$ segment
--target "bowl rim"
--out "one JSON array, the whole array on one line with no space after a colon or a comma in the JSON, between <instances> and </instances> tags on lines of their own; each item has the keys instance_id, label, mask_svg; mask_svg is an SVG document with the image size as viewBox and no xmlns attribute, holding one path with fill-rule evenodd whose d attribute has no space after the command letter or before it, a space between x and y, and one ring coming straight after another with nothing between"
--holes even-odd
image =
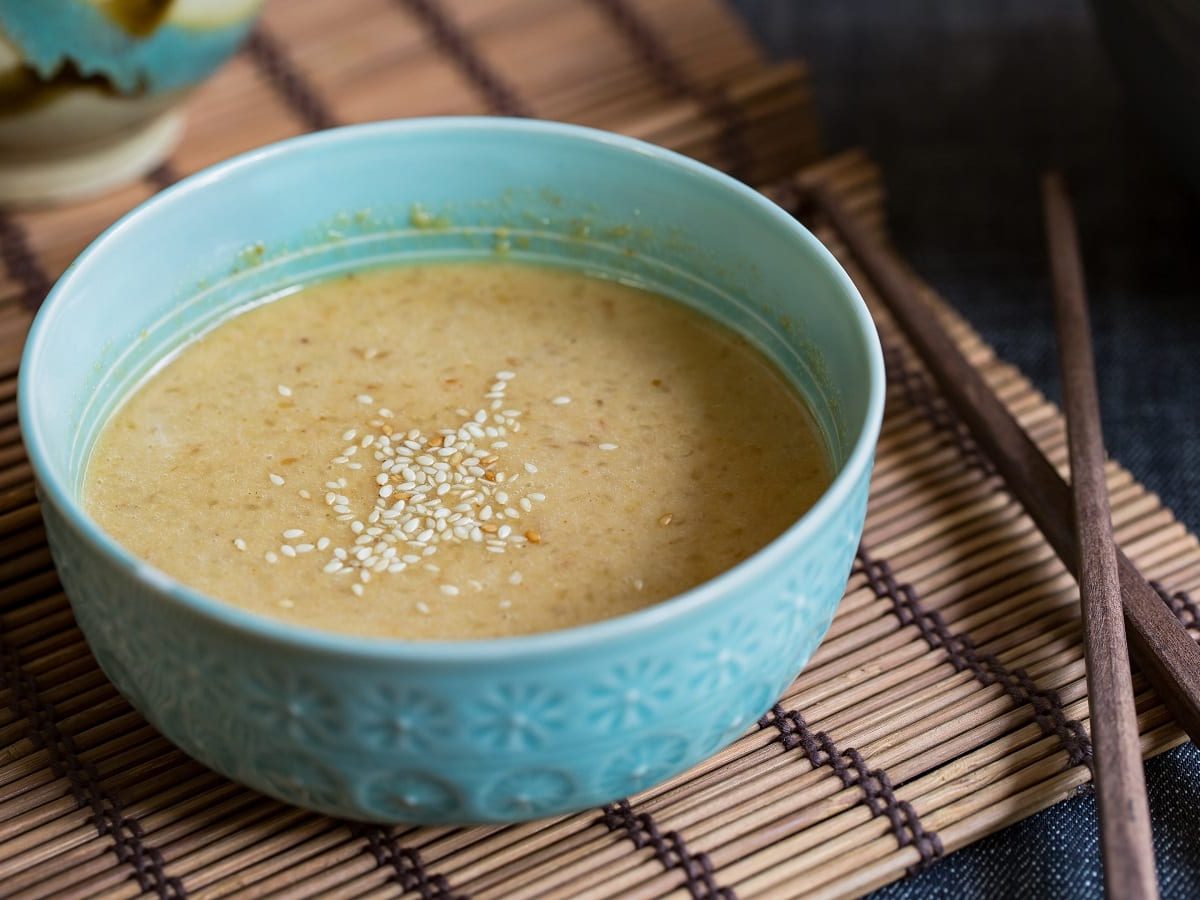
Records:
<instances>
[{"instance_id":1,"label":"bowl rim","mask_svg":"<svg viewBox=\"0 0 1200 900\"><path fill-rule=\"evenodd\" d=\"M453 664L519 660L557 654L606 641L615 641L666 626L726 599L764 566L770 566L810 542L850 496L871 467L883 413L886 386L882 350L875 326L861 294L836 258L808 229L761 193L714 168L676 152L636 139L592 128L542 120L479 116L449 116L382 121L338 127L287 139L245 152L192 174L134 207L95 238L58 279L34 318L21 358L18 379L18 418L27 453L40 490L82 539L133 577L179 605L213 623L276 644L328 654L393 661ZM851 425L858 432L851 451L815 504L771 542L731 568L686 591L636 611L600 621L547 632L496 638L420 641L325 631L252 612L193 589L133 555L97 524L47 462L45 443L34 413L38 390L26 375L37 368L49 333L55 327L63 297L79 289L88 262L141 217L152 216L163 203L179 201L238 171L262 165L302 147L332 147L380 135L404 136L431 130L448 133L517 132L535 139L550 136L600 144L635 157L644 157L716 183L736 199L757 208L800 241L841 288L865 352L869 393L864 417Z\"/></svg>"}]
</instances>

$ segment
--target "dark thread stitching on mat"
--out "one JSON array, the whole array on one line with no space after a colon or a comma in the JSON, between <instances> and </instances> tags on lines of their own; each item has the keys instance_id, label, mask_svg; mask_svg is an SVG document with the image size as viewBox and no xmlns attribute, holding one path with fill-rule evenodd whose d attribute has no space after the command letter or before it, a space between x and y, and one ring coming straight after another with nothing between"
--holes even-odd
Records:
<instances>
[{"instance_id":1,"label":"dark thread stitching on mat","mask_svg":"<svg viewBox=\"0 0 1200 900\"><path fill-rule=\"evenodd\" d=\"M608 16L659 80L675 95L691 99L699 105L706 116L719 124L718 147L728 163L728 171L736 177L746 178L751 168L752 155L745 137L745 124L742 112L722 91L702 86L692 79L678 63L652 26L625 0L593 0Z\"/></svg>"},{"instance_id":2,"label":"dark thread stitching on mat","mask_svg":"<svg viewBox=\"0 0 1200 900\"><path fill-rule=\"evenodd\" d=\"M72 737L57 726L58 718L53 706L41 698L36 681L23 669L17 652L0 631L0 685L10 691L10 706L16 714L29 722L32 730L29 736L35 746L46 751L54 774L67 780L73 797L79 808L91 810L91 820L99 835L110 837L118 861L132 866L136 880L143 893L153 893L163 900L177 900L188 896L181 880L166 875L164 860L159 850L145 843L143 828L136 818L126 815L119 800L104 790L98 772L90 762L82 759Z\"/></svg>"},{"instance_id":3,"label":"dark thread stitching on mat","mask_svg":"<svg viewBox=\"0 0 1200 900\"><path fill-rule=\"evenodd\" d=\"M245 45L245 49L260 71L292 110L310 130L320 130L335 126L337 119L315 89L293 63L280 43L265 28L259 27L251 35Z\"/></svg>"},{"instance_id":4,"label":"dark thread stitching on mat","mask_svg":"<svg viewBox=\"0 0 1200 900\"><path fill-rule=\"evenodd\" d=\"M1032 706L1037 724L1046 735L1058 737L1067 753L1071 765L1092 766L1092 744L1083 724L1066 716L1061 699L1056 691L1038 686L1023 668L1009 669L992 654L978 651L969 635L952 632L938 610L926 610L912 585L898 583L888 562L872 558L865 548L860 546L852 574L863 574L876 598L890 600L894 614L903 626L914 625L930 648L943 650L956 671L968 671L983 685L999 684L1015 703Z\"/></svg>"},{"instance_id":5,"label":"dark thread stitching on mat","mask_svg":"<svg viewBox=\"0 0 1200 900\"><path fill-rule=\"evenodd\" d=\"M149 182L158 190L163 190L173 185L180 179L180 175L169 160L165 160L156 167L146 174L145 178Z\"/></svg>"},{"instance_id":6,"label":"dark thread stitching on mat","mask_svg":"<svg viewBox=\"0 0 1200 900\"><path fill-rule=\"evenodd\" d=\"M21 287L21 303L29 310L35 310L41 305L51 286L50 279L31 248L28 234L24 227L6 211L0 209L0 256L8 276Z\"/></svg>"},{"instance_id":7,"label":"dark thread stitching on mat","mask_svg":"<svg viewBox=\"0 0 1200 900\"><path fill-rule=\"evenodd\" d=\"M943 855L944 849L940 838L935 832L925 829L914 807L909 802L897 798L890 778L885 771L870 768L860 753L854 748L839 749L827 733L811 731L800 712L796 710L786 711L778 703L758 723L760 728L774 727L779 733L777 740L789 751L799 746L814 769L828 765L846 788L859 787L872 817L886 817L899 847L914 846L920 857L919 861L908 868L908 874L915 874Z\"/></svg>"},{"instance_id":8,"label":"dark thread stitching on mat","mask_svg":"<svg viewBox=\"0 0 1200 900\"><path fill-rule=\"evenodd\" d=\"M506 116L528 116L529 112L513 88L509 86L498 72L488 64L475 48L470 37L445 11L436 0L396 0L424 24L437 45L452 57L462 72L484 97L491 109Z\"/></svg>"},{"instance_id":9,"label":"dark thread stitching on mat","mask_svg":"<svg viewBox=\"0 0 1200 900\"><path fill-rule=\"evenodd\" d=\"M1185 627L1195 629L1200 627L1200 605L1185 591L1181 591L1171 594L1160 582L1151 580L1149 584Z\"/></svg>"},{"instance_id":10,"label":"dark thread stitching on mat","mask_svg":"<svg viewBox=\"0 0 1200 900\"><path fill-rule=\"evenodd\" d=\"M603 807L599 822L613 832L624 831L637 849L652 847L655 857L665 870L681 869L685 879L684 886L695 900L736 900L736 895L732 888L718 886L713 865L706 853L692 853L676 830L662 834L657 824L648 813L635 814L627 800L623 799Z\"/></svg>"},{"instance_id":11,"label":"dark thread stitching on mat","mask_svg":"<svg viewBox=\"0 0 1200 900\"><path fill-rule=\"evenodd\" d=\"M910 406L920 413L936 429L946 434L968 464L980 470L988 477L996 473L991 461L981 450L970 434L969 430L934 387L926 375L910 366L902 353L891 344L884 344L885 368L893 382L899 386Z\"/></svg>"},{"instance_id":12,"label":"dark thread stitching on mat","mask_svg":"<svg viewBox=\"0 0 1200 900\"><path fill-rule=\"evenodd\" d=\"M358 836L367 840L368 846L363 850L373 857L380 868L390 868L394 871L388 878L400 885L404 892L415 892L424 900L467 900L467 895L453 892L445 877L428 872L418 851L400 846L389 829L373 825L358 826Z\"/></svg>"}]
</instances>

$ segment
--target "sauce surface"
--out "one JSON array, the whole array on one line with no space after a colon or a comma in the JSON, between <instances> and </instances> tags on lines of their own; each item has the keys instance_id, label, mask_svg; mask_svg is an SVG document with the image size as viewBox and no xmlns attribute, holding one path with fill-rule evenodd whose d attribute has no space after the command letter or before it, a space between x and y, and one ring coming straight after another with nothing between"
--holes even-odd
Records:
<instances>
[{"instance_id":1,"label":"sauce surface","mask_svg":"<svg viewBox=\"0 0 1200 900\"><path fill-rule=\"evenodd\" d=\"M831 479L822 442L800 397L769 362L738 335L675 302L632 287L571 272L506 263L459 263L374 270L323 282L238 315L187 347L140 388L104 428L90 461L84 498L90 514L126 548L185 584L255 612L329 631L413 639L474 639L560 629L627 613L674 596L730 568L774 539L814 503Z\"/></svg>"}]
</instances>

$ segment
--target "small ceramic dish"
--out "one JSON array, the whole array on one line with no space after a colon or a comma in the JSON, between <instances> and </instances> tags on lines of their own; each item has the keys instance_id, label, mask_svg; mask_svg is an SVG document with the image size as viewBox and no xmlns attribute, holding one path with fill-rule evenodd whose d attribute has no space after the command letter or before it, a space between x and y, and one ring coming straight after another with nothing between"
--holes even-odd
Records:
<instances>
[{"instance_id":1,"label":"small ceramic dish","mask_svg":"<svg viewBox=\"0 0 1200 900\"><path fill-rule=\"evenodd\" d=\"M654 146L602 132L536 121L471 118L381 123L328 131L260 149L193 176L130 213L87 249L55 287L32 327L20 373L19 406L25 443L38 481L51 549L75 615L104 671L137 709L183 750L230 777L281 799L334 815L379 821L504 822L568 812L639 792L691 766L735 739L766 711L801 669L830 625L860 538L885 389L880 347L869 313L845 272L811 234L761 195L708 167ZM171 351L250 301L304 280L384 263L488 257L498 252L513 260L564 266L634 282L683 301L741 332L773 360L808 400L838 474L818 503L779 538L743 563L691 591L633 614L561 632L484 641L406 642L323 633L263 618L195 592L132 556L89 520L79 499L85 466L100 427L140 380Z\"/></svg>"},{"instance_id":2,"label":"small ceramic dish","mask_svg":"<svg viewBox=\"0 0 1200 900\"><path fill-rule=\"evenodd\" d=\"M0 204L60 202L98 193L139 177L162 162L173 148L182 129L181 101L188 91L213 73L235 50L257 17L261 0L0 0Z\"/></svg>"}]
</instances>

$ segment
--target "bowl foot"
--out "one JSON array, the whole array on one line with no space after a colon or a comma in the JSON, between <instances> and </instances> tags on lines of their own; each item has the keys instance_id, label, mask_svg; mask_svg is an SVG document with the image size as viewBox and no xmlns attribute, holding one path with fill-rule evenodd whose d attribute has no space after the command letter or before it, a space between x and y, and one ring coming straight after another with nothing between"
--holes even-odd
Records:
<instances>
[{"instance_id":1,"label":"bowl foot","mask_svg":"<svg viewBox=\"0 0 1200 900\"><path fill-rule=\"evenodd\" d=\"M84 147L73 153L50 157L0 160L0 205L31 206L67 203L109 191L141 177L164 161L177 144L183 129L183 114L173 110L160 115L116 140Z\"/></svg>"}]
</instances>

